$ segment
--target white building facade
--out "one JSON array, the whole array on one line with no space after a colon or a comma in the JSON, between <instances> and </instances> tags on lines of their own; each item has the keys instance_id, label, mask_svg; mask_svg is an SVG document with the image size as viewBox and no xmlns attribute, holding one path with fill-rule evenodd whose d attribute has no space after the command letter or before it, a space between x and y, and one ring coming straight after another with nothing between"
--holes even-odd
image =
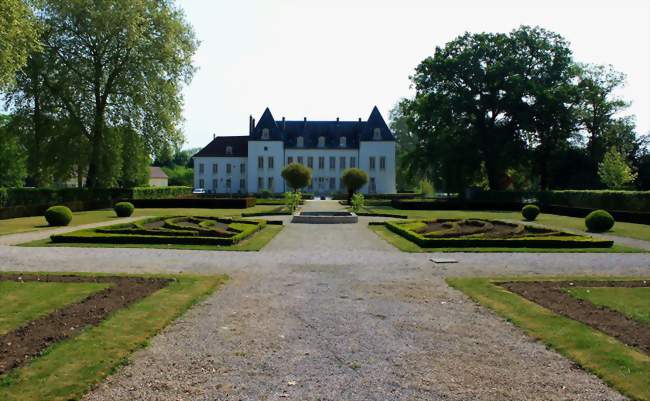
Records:
<instances>
[{"instance_id":1,"label":"white building facade","mask_svg":"<svg viewBox=\"0 0 650 401\"><path fill-rule=\"evenodd\" d=\"M294 162L305 165L312 170L312 183L303 190L320 195L329 195L339 192L345 192L341 179L344 169L355 167L363 170L369 175L369 182L361 191L367 194L396 193L395 172L395 139L376 106L367 121L339 121L310 121L306 119L295 121L282 120L276 121L267 107L258 123L251 117L249 121L249 135L215 137L212 142L193 156L194 166L194 186L210 193L225 194L242 194L263 192L280 193L288 190L281 176L282 169L288 164Z\"/></svg>"}]
</instances>

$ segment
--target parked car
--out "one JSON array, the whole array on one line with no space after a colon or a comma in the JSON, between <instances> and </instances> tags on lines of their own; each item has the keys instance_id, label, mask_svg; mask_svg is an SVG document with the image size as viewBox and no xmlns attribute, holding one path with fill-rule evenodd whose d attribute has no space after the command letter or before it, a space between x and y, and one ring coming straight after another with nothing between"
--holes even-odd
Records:
<instances>
[{"instance_id":1,"label":"parked car","mask_svg":"<svg viewBox=\"0 0 650 401\"><path fill-rule=\"evenodd\" d=\"M192 193L195 194L206 194L206 190L202 188L196 188L194 189L193 189Z\"/></svg>"}]
</instances>

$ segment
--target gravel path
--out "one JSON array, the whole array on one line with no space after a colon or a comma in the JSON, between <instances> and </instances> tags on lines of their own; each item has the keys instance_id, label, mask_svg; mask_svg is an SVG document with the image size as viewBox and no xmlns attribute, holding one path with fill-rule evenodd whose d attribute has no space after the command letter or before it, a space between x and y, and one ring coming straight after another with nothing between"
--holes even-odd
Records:
<instances>
[{"instance_id":1,"label":"gravel path","mask_svg":"<svg viewBox=\"0 0 650 401\"><path fill-rule=\"evenodd\" d=\"M601 273L606 274L650 274L650 256L640 254L444 254L444 258L458 258L459 264L435 265L428 258L442 255L401 253L366 228L367 220L362 218L359 225L324 225L290 224L260 252L223 252L141 249L30 248L0 246L0 259L5 270L24 270L229 273L231 282L178 320L133 357L133 362L86 396L86 400L358 400L625 400L595 377L577 368L569 361L528 338L517 329L446 285L443 277L450 275ZM310 201L308 208L333 206Z\"/></svg>"}]
</instances>

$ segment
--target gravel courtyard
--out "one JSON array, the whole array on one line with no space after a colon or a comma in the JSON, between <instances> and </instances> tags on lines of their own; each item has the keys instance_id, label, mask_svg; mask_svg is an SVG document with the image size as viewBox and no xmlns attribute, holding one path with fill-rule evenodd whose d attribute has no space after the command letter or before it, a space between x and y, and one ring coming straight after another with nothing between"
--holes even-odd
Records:
<instances>
[{"instance_id":1,"label":"gravel courtyard","mask_svg":"<svg viewBox=\"0 0 650 401\"><path fill-rule=\"evenodd\" d=\"M0 270L65 271L228 273L231 281L152 340L150 346L134 354L131 363L86 396L84 400L539 400L621 400L625 398L567 360L525 336L519 330L446 285L444 276L463 275L592 273L626 275L650 275L650 256L643 254L444 254L444 258L456 258L459 263L439 265L428 260L437 255L400 253L366 227L367 218L354 225L311 225L289 224L263 251L247 253L141 249L29 248L0 245ZM334 208L335 203L309 202L307 208ZM12 243L11 236L4 236L3 244ZM30 233L32 239L48 234Z\"/></svg>"}]
</instances>

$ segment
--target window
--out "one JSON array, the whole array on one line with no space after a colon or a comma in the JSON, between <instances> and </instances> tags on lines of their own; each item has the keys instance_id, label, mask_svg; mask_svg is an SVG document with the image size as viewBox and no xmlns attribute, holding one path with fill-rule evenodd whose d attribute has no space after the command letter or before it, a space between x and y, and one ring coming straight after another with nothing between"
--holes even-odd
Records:
<instances>
[{"instance_id":1,"label":"window","mask_svg":"<svg viewBox=\"0 0 650 401\"><path fill-rule=\"evenodd\" d=\"M383 156L381 156L379 162L379 166L380 170L385 170L386 166L386 158Z\"/></svg>"},{"instance_id":2,"label":"window","mask_svg":"<svg viewBox=\"0 0 650 401\"><path fill-rule=\"evenodd\" d=\"M308 168L312 168L313 170L313 156L312 158L311 156L307 158L308 166Z\"/></svg>"},{"instance_id":3,"label":"window","mask_svg":"<svg viewBox=\"0 0 650 401\"><path fill-rule=\"evenodd\" d=\"M376 192L376 186L375 177L370 177L370 185L369 192L373 193Z\"/></svg>"},{"instance_id":4,"label":"window","mask_svg":"<svg viewBox=\"0 0 650 401\"><path fill-rule=\"evenodd\" d=\"M325 161L325 157L321 156L320 158L319 156L318 163L319 169L324 169Z\"/></svg>"},{"instance_id":5,"label":"window","mask_svg":"<svg viewBox=\"0 0 650 401\"><path fill-rule=\"evenodd\" d=\"M239 187L240 191L244 191L246 186L246 182L245 179L240 179Z\"/></svg>"},{"instance_id":6,"label":"window","mask_svg":"<svg viewBox=\"0 0 650 401\"><path fill-rule=\"evenodd\" d=\"M287 156L287 164L289 164L293 163L293 157L289 156L288 158Z\"/></svg>"},{"instance_id":7,"label":"window","mask_svg":"<svg viewBox=\"0 0 650 401\"><path fill-rule=\"evenodd\" d=\"M199 179L199 188L203 188L205 187L205 183L204 179Z\"/></svg>"},{"instance_id":8,"label":"window","mask_svg":"<svg viewBox=\"0 0 650 401\"><path fill-rule=\"evenodd\" d=\"M264 167L264 160L263 156L258 156L258 169L263 169Z\"/></svg>"},{"instance_id":9,"label":"window","mask_svg":"<svg viewBox=\"0 0 650 401\"><path fill-rule=\"evenodd\" d=\"M203 163L200 163L199 166L199 173L202 174L204 173L205 167Z\"/></svg>"},{"instance_id":10,"label":"window","mask_svg":"<svg viewBox=\"0 0 650 401\"><path fill-rule=\"evenodd\" d=\"M320 136L318 139L318 147L320 148L325 147L325 138L324 136Z\"/></svg>"},{"instance_id":11,"label":"window","mask_svg":"<svg viewBox=\"0 0 650 401\"><path fill-rule=\"evenodd\" d=\"M245 174L246 169L246 165L243 163L241 164L240 165L240 174Z\"/></svg>"},{"instance_id":12,"label":"window","mask_svg":"<svg viewBox=\"0 0 650 401\"><path fill-rule=\"evenodd\" d=\"M273 192L274 188L273 187L273 177L268 177L268 190L272 192Z\"/></svg>"},{"instance_id":13,"label":"window","mask_svg":"<svg viewBox=\"0 0 650 401\"><path fill-rule=\"evenodd\" d=\"M329 168L331 169L335 169L336 167L336 157L330 157L329 160Z\"/></svg>"},{"instance_id":14,"label":"window","mask_svg":"<svg viewBox=\"0 0 650 401\"><path fill-rule=\"evenodd\" d=\"M339 169L343 170L344 169L346 168L346 157L342 156L339 160Z\"/></svg>"},{"instance_id":15,"label":"window","mask_svg":"<svg viewBox=\"0 0 650 401\"><path fill-rule=\"evenodd\" d=\"M212 165L212 172L213 174L217 174L218 172L218 164L216 163Z\"/></svg>"},{"instance_id":16,"label":"window","mask_svg":"<svg viewBox=\"0 0 650 401\"><path fill-rule=\"evenodd\" d=\"M356 166L356 157L352 156L350 159L350 168L355 168Z\"/></svg>"},{"instance_id":17,"label":"window","mask_svg":"<svg viewBox=\"0 0 650 401\"><path fill-rule=\"evenodd\" d=\"M336 178L334 177L330 177L329 182L329 189L331 190L335 190L336 186Z\"/></svg>"},{"instance_id":18,"label":"window","mask_svg":"<svg viewBox=\"0 0 650 401\"><path fill-rule=\"evenodd\" d=\"M373 140L381 140L381 129L379 128L374 128L373 133Z\"/></svg>"},{"instance_id":19,"label":"window","mask_svg":"<svg viewBox=\"0 0 650 401\"><path fill-rule=\"evenodd\" d=\"M271 156L269 156L268 159L268 167L269 169L273 169L274 167L274 158Z\"/></svg>"},{"instance_id":20,"label":"window","mask_svg":"<svg viewBox=\"0 0 650 401\"><path fill-rule=\"evenodd\" d=\"M229 163L227 163L226 166L226 174L231 174L232 170L232 165Z\"/></svg>"},{"instance_id":21,"label":"window","mask_svg":"<svg viewBox=\"0 0 650 401\"><path fill-rule=\"evenodd\" d=\"M213 191L215 191L216 192L218 188L218 181L217 179L213 179L212 182L212 187Z\"/></svg>"},{"instance_id":22,"label":"window","mask_svg":"<svg viewBox=\"0 0 650 401\"><path fill-rule=\"evenodd\" d=\"M302 156L298 156L297 158L297 162L300 164L303 164L303 158Z\"/></svg>"},{"instance_id":23,"label":"window","mask_svg":"<svg viewBox=\"0 0 650 401\"><path fill-rule=\"evenodd\" d=\"M231 189L231 180L229 177L226 181L226 188L229 193Z\"/></svg>"},{"instance_id":24,"label":"window","mask_svg":"<svg viewBox=\"0 0 650 401\"><path fill-rule=\"evenodd\" d=\"M226 155L232 155L232 146L226 146L226 147L225 151Z\"/></svg>"},{"instance_id":25,"label":"window","mask_svg":"<svg viewBox=\"0 0 650 401\"><path fill-rule=\"evenodd\" d=\"M369 160L369 170L374 170L375 168L375 157L370 157Z\"/></svg>"},{"instance_id":26,"label":"window","mask_svg":"<svg viewBox=\"0 0 650 401\"><path fill-rule=\"evenodd\" d=\"M264 186L264 182L263 177L258 177L258 191L259 191L263 190Z\"/></svg>"},{"instance_id":27,"label":"window","mask_svg":"<svg viewBox=\"0 0 650 401\"><path fill-rule=\"evenodd\" d=\"M296 146L301 148L304 147L304 138L302 136L298 136L300 137L297 137L297 141Z\"/></svg>"},{"instance_id":28,"label":"window","mask_svg":"<svg viewBox=\"0 0 650 401\"><path fill-rule=\"evenodd\" d=\"M268 140L269 138L269 129L267 128L263 128L262 131L262 139L264 140Z\"/></svg>"},{"instance_id":29,"label":"window","mask_svg":"<svg viewBox=\"0 0 650 401\"><path fill-rule=\"evenodd\" d=\"M339 142L340 147L346 147L347 145L347 137L343 136L339 138L340 142L340 144Z\"/></svg>"}]
</instances>

